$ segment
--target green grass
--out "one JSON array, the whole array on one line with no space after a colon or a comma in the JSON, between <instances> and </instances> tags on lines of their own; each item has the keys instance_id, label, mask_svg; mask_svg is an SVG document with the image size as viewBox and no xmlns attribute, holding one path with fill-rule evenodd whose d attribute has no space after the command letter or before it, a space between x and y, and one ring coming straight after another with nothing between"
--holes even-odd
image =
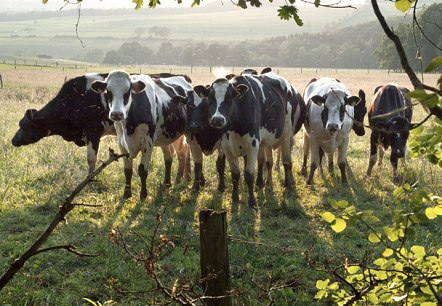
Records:
<instances>
[{"instance_id":1,"label":"green grass","mask_svg":"<svg viewBox=\"0 0 442 306\"><path fill-rule=\"evenodd\" d=\"M81 252L99 254L98 258L82 258L63 251L55 251L34 256L0 293L0 305L85 305L84 297L102 303L111 299L119 305L145 305L154 299L162 299L162 293L146 292L155 286L141 264L134 261L121 246L116 246L109 237L110 229L121 231L132 252L137 254L146 253L159 215L165 210L158 231L175 244L166 248L156 267L163 283L171 287L176 279L197 281L199 277L199 245L198 212L206 208L226 208L228 215L229 245L232 285L239 293L234 299L235 305L267 305L270 297L255 285L267 288L272 284L286 285L285 289L277 290L271 295L277 305L325 305L314 300L316 280L327 276L309 266L306 258L313 262L343 263L344 257L362 257L367 251L375 257L380 247L369 243L361 226L354 227L341 234L334 233L320 216L321 212L331 209L327 199L344 199L362 209L373 209L383 221L388 221L395 187L391 181L392 173L387 154L383 166L374 170L373 177L368 179L364 177L368 161L368 135L357 139L353 134L348 158L356 178L350 178L348 189L341 185L338 171L333 178L325 171L324 177L316 174L314 187L305 185L305 178L298 174L301 164L301 134L297 135L293 152L296 189L293 194L285 194L281 185L283 174L275 172L274 193L258 192L259 213L255 213L246 206L247 193L241 179L240 206L232 207L230 199L230 173L226 170L227 190L221 197L216 191L217 182L214 156L206 158L204 171L208 183L198 196L192 194L190 184L182 183L167 190L160 187L164 171L160 150L155 151L148 180L148 198L141 203L137 196L140 188L137 174L133 180L133 197L125 202L120 201L124 180L121 162L113 163L98 176L98 180L84 190L74 202L101 205L97 208L77 207L67 216L67 221L57 228L44 247L72 244ZM5 88L0 90L0 110L3 115L0 119L0 253L0 274L35 241L52 219L58 207L87 173L85 150L56 137L50 137L30 146L15 148L10 143L25 109L42 107L56 92L63 79L63 72L31 71L8 71ZM424 159L407 160L407 167L401 169L405 181L416 182L436 193L442 190L441 173ZM428 248L442 245L442 230L434 221L418 226L415 242ZM100 160L107 160L107 147L117 148L114 139L108 136L101 143ZM365 73L352 72L355 84L364 84L367 93L372 85L360 80ZM191 77L198 83L206 82L199 74ZM290 77L300 82L300 75L291 75ZM417 112L416 118L423 117L423 113ZM370 76L375 80L383 75ZM302 75L306 80L312 75Z\"/></svg>"}]
</instances>

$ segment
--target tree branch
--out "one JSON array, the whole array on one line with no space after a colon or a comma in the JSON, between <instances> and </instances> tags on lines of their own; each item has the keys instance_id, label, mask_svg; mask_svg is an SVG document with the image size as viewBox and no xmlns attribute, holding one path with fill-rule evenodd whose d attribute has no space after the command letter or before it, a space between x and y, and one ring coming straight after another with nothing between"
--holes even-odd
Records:
<instances>
[{"instance_id":1,"label":"tree branch","mask_svg":"<svg viewBox=\"0 0 442 306\"><path fill-rule=\"evenodd\" d=\"M425 89L425 87L416 75L414 71L409 64L405 51L399 38L390 28L387 23L384 17L380 11L377 0L370 0L375 14L382 28L389 39L394 43L395 47L400 59L402 67L407 74L409 78L415 89ZM437 106L429 108L430 113L442 120L442 108ZM437 91L438 95L442 97L441 91Z\"/></svg>"},{"instance_id":2,"label":"tree branch","mask_svg":"<svg viewBox=\"0 0 442 306\"><path fill-rule=\"evenodd\" d=\"M92 180L98 174L111 163L126 155L124 154L118 155L113 152L113 150L109 149L109 158L93 172L88 175L74 190L65 200L63 204L59 208L59 210L47 228L25 253L22 255L11 264L9 268L0 279L0 291L1 291L30 258L40 253L57 249L65 249L79 256L89 256L84 254L77 252L73 246L58 246L41 249L40 248L47 240L59 223L65 220L66 215L76 206L72 203L73 199L79 194L81 190L89 184Z\"/></svg>"}]
</instances>

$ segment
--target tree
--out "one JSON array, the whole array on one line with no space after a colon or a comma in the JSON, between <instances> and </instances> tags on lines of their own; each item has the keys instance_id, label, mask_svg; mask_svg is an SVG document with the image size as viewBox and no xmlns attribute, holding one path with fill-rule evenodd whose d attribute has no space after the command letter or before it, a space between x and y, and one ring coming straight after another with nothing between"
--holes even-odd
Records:
<instances>
[{"instance_id":1,"label":"tree","mask_svg":"<svg viewBox=\"0 0 442 306\"><path fill-rule=\"evenodd\" d=\"M171 30L169 28L160 26L153 26L148 29L149 33L151 34L155 37L166 38L171 34Z\"/></svg>"}]
</instances>

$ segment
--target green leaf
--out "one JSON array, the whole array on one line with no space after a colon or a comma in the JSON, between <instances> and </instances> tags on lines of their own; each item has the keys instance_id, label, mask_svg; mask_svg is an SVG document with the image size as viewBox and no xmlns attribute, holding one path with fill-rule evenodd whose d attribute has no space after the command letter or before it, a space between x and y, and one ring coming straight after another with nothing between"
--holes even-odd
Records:
<instances>
[{"instance_id":1,"label":"green leaf","mask_svg":"<svg viewBox=\"0 0 442 306\"><path fill-rule=\"evenodd\" d=\"M394 252L393 249L389 248L386 248L382 254L384 257L388 257L392 255L393 255Z\"/></svg>"},{"instance_id":2,"label":"green leaf","mask_svg":"<svg viewBox=\"0 0 442 306\"><path fill-rule=\"evenodd\" d=\"M396 8L402 12L404 13L409 10L411 6L411 2L408 0L397 0L395 3Z\"/></svg>"},{"instance_id":3,"label":"green leaf","mask_svg":"<svg viewBox=\"0 0 442 306\"><path fill-rule=\"evenodd\" d=\"M380 237L380 234L378 233L370 233L368 237L368 240L373 243L377 243L381 241L379 237Z\"/></svg>"},{"instance_id":4,"label":"green leaf","mask_svg":"<svg viewBox=\"0 0 442 306\"><path fill-rule=\"evenodd\" d=\"M347 226L346 221L340 218L336 218L335 223L335 224L330 227L337 233L339 233L343 231L346 227Z\"/></svg>"},{"instance_id":5,"label":"green leaf","mask_svg":"<svg viewBox=\"0 0 442 306\"><path fill-rule=\"evenodd\" d=\"M347 269L347 270L349 274L353 274L357 273L360 269L360 267L358 266L349 266Z\"/></svg>"},{"instance_id":6,"label":"green leaf","mask_svg":"<svg viewBox=\"0 0 442 306\"><path fill-rule=\"evenodd\" d=\"M277 10L278 12L278 17L279 15L280 19L287 20L294 19L298 26L302 26L304 24L303 23L298 14L298 9L292 5L285 5L283 6L279 6L281 7Z\"/></svg>"},{"instance_id":7,"label":"green leaf","mask_svg":"<svg viewBox=\"0 0 442 306\"><path fill-rule=\"evenodd\" d=\"M47 4L48 0L42 0L43 5L44 4Z\"/></svg>"},{"instance_id":8,"label":"green leaf","mask_svg":"<svg viewBox=\"0 0 442 306\"><path fill-rule=\"evenodd\" d=\"M442 56L438 56L438 57L433 58L425 69L425 72L430 72L434 70L440 66L442 65Z\"/></svg>"},{"instance_id":9,"label":"green leaf","mask_svg":"<svg viewBox=\"0 0 442 306\"><path fill-rule=\"evenodd\" d=\"M321 216L325 221L329 223L333 222L336 218L335 215L329 212L325 212L321 214Z\"/></svg>"},{"instance_id":10,"label":"green leaf","mask_svg":"<svg viewBox=\"0 0 442 306\"><path fill-rule=\"evenodd\" d=\"M324 280L317 280L316 284L316 288L319 289L323 289L327 288L328 284L331 281L328 279Z\"/></svg>"},{"instance_id":11,"label":"green leaf","mask_svg":"<svg viewBox=\"0 0 442 306\"><path fill-rule=\"evenodd\" d=\"M427 218L431 220L431 219L435 219L438 215L435 208L431 207L427 207L425 211L425 216L426 214Z\"/></svg>"},{"instance_id":12,"label":"green leaf","mask_svg":"<svg viewBox=\"0 0 442 306\"><path fill-rule=\"evenodd\" d=\"M422 246L413 246L412 245L411 250L417 257L422 257L426 255L425 248Z\"/></svg>"},{"instance_id":13,"label":"green leaf","mask_svg":"<svg viewBox=\"0 0 442 306\"><path fill-rule=\"evenodd\" d=\"M141 8L143 6L144 0L132 0L132 3L136 4L135 10L137 10ZM152 0L149 0L149 6L151 2L151 1Z\"/></svg>"}]
</instances>

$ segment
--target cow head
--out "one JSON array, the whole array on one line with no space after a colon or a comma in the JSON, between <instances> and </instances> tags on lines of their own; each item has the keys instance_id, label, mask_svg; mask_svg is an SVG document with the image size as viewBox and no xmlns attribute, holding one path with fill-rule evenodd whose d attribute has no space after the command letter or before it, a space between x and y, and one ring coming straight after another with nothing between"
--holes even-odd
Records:
<instances>
[{"instance_id":1,"label":"cow head","mask_svg":"<svg viewBox=\"0 0 442 306\"><path fill-rule=\"evenodd\" d=\"M27 109L24 116L19 122L19 129L16 133L11 141L13 145L17 147L30 144L35 143L49 134L50 132L44 122L44 120L39 120L37 110L33 109Z\"/></svg>"},{"instance_id":2,"label":"cow head","mask_svg":"<svg viewBox=\"0 0 442 306\"><path fill-rule=\"evenodd\" d=\"M363 124L366 113L367 115L366 98L365 93L363 90L359 90L359 96L360 100L354 107L354 120L352 128L356 134L356 135L360 136L364 136L365 134L365 130Z\"/></svg>"},{"instance_id":3,"label":"cow head","mask_svg":"<svg viewBox=\"0 0 442 306\"><path fill-rule=\"evenodd\" d=\"M346 93L340 90L335 90L331 89L331 90L322 96L318 95L311 97L311 101L316 104L324 107L324 108L321 114L322 120L325 128L332 135L337 131L342 129L346 112L346 105L350 105L353 106L360 101L360 97L353 96L347 97Z\"/></svg>"},{"instance_id":4,"label":"cow head","mask_svg":"<svg viewBox=\"0 0 442 306\"><path fill-rule=\"evenodd\" d=\"M119 121L127 118L128 112L130 108L132 100L132 94L144 91L146 84L139 80L135 80L131 75L124 71L116 70L109 73L108 77L103 81L94 81L91 86L93 90L99 93L105 93L107 102L109 109L109 118L114 121Z\"/></svg>"},{"instance_id":5,"label":"cow head","mask_svg":"<svg viewBox=\"0 0 442 306\"><path fill-rule=\"evenodd\" d=\"M178 96L173 97L171 101L174 103L180 103L186 105L186 109L187 127L190 132L195 135L202 133L208 124L208 106L207 99L199 97L194 91L188 91L186 97ZM199 86L204 87L201 85L199 85Z\"/></svg>"},{"instance_id":6,"label":"cow head","mask_svg":"<svg viewBox=\"0 0 442 306\"><path fill-rule=\"evenodd\" d=\"M248 91L249 87L244 84L237 83L237 77L230 80L224 78L216 79L209 88L202 86L196 86L194 89L200 98L206 98L208 102L208 111L209 123L213 128L222 129L227 125L232 104L239 99Z\"/></svg>"},{"instance_id":7,"label":"cow head","mask_svg":"<svg viewBox=\"0 0 442 306\"><path fill-rule=\"evenodd\" d=\"M396 116L384 121L382 121L375 124L375 128L379 129L380 134L381 142L386 145L390 145L392 149L392 157L401 158L405 156L406 147L406 143L409 136L409 132L411 125L407 118L400 116Z\"/></svg>"}]
</instances>

